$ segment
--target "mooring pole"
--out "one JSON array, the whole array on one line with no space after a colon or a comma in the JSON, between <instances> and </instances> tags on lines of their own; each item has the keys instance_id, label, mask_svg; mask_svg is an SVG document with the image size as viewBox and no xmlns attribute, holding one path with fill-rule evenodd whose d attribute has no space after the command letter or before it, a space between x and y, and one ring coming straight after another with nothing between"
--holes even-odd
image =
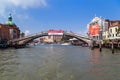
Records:
<instances>
[{"instance_id":1,"label":"mooring pole","mask_svg":"<svg viewBox=\"0 0 120 80\"><path fill-rule=\"evenodd\" d=\"M95 49L94 48L94 43L92 39L91 44L91 50Z\"/></svg>"},{"instance_id":2,"label":"mooring pole","mask_svg":"<svg viewBox=\"0 0 120 80\"><path fill-rule=\"evenodd\" d=\"M111 45L112 53L113 55L114 53L114 42L112 40L112 47Z\"/></svg>"},{"instance_id":3,"label":"mooring pole","mask_svg":"<svg viewBox=\"0 0 120 80\"><path fill-rule=\"evenodd\" d=\"M99 51L102 52L102 44L100 40L99 45Z\"/></svg>"}]
</instances>

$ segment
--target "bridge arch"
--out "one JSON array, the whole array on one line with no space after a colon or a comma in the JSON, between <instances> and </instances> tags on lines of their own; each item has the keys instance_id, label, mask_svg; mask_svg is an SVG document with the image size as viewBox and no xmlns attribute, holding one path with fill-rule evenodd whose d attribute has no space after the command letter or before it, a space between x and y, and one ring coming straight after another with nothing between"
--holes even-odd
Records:
<instances>
[{"instance_id":1,"label":"bridge arch","mask_svg":"<svg viewBox=\"0 0 120 80\"><path fill-rule=\"evenodd\" d=\"M31 35L21 38L17 39L11 41L12 45L19 45L17 46L21 45L25 45L24 46L31 41L37 38L44 36L48 36L48 34L49 36L48 31L41 31L41 32ZM78 39L79 40L84 42L90 44L91 41L90 38L86 37L87 36L82 36L72 32L68 31L63 31L63 35L68 36L70 36Z\"/></svg>"}]
</instances>

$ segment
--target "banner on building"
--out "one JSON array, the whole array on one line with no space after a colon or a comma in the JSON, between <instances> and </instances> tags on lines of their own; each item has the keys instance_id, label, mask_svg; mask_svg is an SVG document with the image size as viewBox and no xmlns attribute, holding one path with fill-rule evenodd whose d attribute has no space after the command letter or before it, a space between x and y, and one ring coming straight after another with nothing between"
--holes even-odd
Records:
<instances>
[{"instance_id":1,"label":"banner on building","mask_svg":"<svg viewBox=\"0 0 120 80\"><path fill-rule=\"evenodd\" d=\"M95 25L90 25L89 28L89 35L91 36L95 36L99 35L99 33L100 29L98 24L93 24Z\"/></svg>"},{"instance_id":2,"label":"banner on building","mask_svg":"<svg viewBox=\"0 0 120 80\"><path fill-rule=\"evenodd\" d=\"M48 33L48 35L63 35L63 30L49 30Z\"/></svg>"}]
</instances>

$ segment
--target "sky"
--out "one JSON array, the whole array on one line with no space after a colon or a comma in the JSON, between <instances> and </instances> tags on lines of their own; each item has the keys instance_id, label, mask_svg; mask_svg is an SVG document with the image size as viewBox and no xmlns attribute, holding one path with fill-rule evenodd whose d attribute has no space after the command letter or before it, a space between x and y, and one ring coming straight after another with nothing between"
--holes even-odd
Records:
<instances>
[{"instance_id":1,"label":"sky","mask_svg":"<svg viewBox=\"0 0 120 80\"><path fill-rule=\"evenodd\" d=\"M7 20L9 14L11 13L13 18L13 22L20 28L21 32L26 32L29 34L37 33L37 32L53 29L59 30L59 29L63 30L72 31L76 33L85 35L87 31L87 25L95 16L102 17L106 19L115 20L120 20L120 0L0 0L0 23L5 23Z\"/></svg>"}]
</instances>

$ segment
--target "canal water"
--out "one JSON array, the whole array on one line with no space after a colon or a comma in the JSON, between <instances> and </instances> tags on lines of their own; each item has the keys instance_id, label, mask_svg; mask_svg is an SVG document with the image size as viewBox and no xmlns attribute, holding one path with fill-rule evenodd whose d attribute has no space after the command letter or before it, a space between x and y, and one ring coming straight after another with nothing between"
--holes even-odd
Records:
<instances>
[{"instance_id":1,"label":"canal water","mask_svg":"<svg viewBox=\"0 0 120 80\"><path fill-rule=\"evenodd\" d=\"M94 49L92 52L89 48L85 47L75 46L69 46L51 45L41 45L37 46L19 49L10 49L0 50L0 80L120 80L120 51L116 50L114 55L113 55L109 49L103 49L103 52L100 53L98 49Z\"/></svg>"}]
</instances>

